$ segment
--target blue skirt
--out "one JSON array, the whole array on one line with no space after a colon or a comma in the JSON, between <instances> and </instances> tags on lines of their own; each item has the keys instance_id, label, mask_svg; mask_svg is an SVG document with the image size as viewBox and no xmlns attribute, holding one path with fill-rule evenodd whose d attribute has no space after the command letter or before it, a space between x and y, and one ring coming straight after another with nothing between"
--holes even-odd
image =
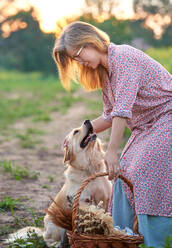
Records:
<instances>
[{"instance_id":1,"label":"blue skirt","mask_svg":"<svg viewBox=\"0 0 172 248\"><path fill-rule=\"evenodd\" d=\"M143 215L137 215L138 219L138 229L139 233L143 235L144 239L144 244L147 246L151 246L155 248L162 248L165 242L166 237L168 236L172 237L172 218L168 217L159 216ZM114 226L118 226L123 229L126 227L133 229L134 211L132 207L131 207L124 191L122 187L122 183L120 179L118 179L114 185L114 191L113 200L112 215L114 222ZM172 245L168 247L172 247Z\"/></svg>"}]
</instances>

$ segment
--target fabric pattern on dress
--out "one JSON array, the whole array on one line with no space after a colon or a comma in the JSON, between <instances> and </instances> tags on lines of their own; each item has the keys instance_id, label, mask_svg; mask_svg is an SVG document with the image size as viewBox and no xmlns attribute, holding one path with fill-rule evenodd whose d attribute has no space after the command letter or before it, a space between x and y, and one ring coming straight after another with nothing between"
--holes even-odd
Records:
<instances>
[{"instance_id":1,"label":"fabric pattern on dress","mask_svg":"<svg viewBox=\"0 0 172 248\"><path fill-rule=\"evenodd\" d=\"M172 211L171 198L172 194L171 190L172 182L170 178L172 161L172 130L170 127L170 122L172 118L172 75L160 64L141 51L128 45L117 45L110 43L108 50L109 75L106 84L102 91L102 95L104 106L103 118L107 121L111 121L114 116L126 117L128 127L132 133L127 143L124 148L120 158L120 162L122 169L122 174L128 178L134 186L135 202L128 187L123 182L123 186L128 199L133 207L135 206L137 214L144 214L164 216L172 216Z\"/></svg>"}]
</instances>

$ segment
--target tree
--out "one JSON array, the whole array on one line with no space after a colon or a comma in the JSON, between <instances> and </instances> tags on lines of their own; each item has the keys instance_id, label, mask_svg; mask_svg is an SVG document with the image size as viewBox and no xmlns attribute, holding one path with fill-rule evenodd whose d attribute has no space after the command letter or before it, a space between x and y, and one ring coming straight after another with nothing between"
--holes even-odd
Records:
<instances>
[{"instance_id":1,"label":"tree","mask_svg":"<svg viewBox=\"0 0 172 248\"><path fill-rule=\"evenodd\" d=\"M172 1L170 0L138 0L134 0L133 4L134 6L134 10L136 13L140 13L142 12L148 16L149 15L154 15L158 13L162 16L168 15L171 19L172 17Z\"/></svg>"},{"instance_id":2,"label":"tree","mask_svg":"<svg viewBox=\"0 0 172 248\"><path fill-rule=\"evenodd\" d=\"M107 15L108 17L114 15L113 10L118 6L120 1L118 0L85 0L85 4L83 12L85 13L83 14L91 14L95 16Z\"/></svg>"},{"instance_id":3,"label":"tree","mask_svg":"<svg viewBox=\"0 0 172 248\"><path fill-rule=\"evenodd\" d=\"M0 28L1 29L4 22L12 26L17 20L20 23L24 23L26 24L24 28L20 28L14 32L12 31L9 36L5 38L1 37L0 47L0 51L2 55L0 61L0 67L4 67L10 69L17 69L23 71L42 71L46 73L52 72L56 72L55 64L51 56L53 44L55 38L54 34L46 34L42 32L40 28L39 23L34 14L34 9L32 8L28 11L21 11L15 15L11 16L7 18L1 23Z\"/></svg>"},{"instance_id":4,"label":"tree","mask_svg":"<svg viewBox=\"0 0 172 248\"><path fill-rule=\"evenodd\" d=\"M4 22L10 15L14 15L18 13L19 11L23 10L27 10L32 7L31 6L29 2L30 1L25 1L25 5L24 5L25 7L23 8L17 4L20 1L18 0L1 0L0 3L0 23Z\"/></svg>"},{"instance_id":5,"label":"tree","mask_svg":"<svg viewBox=\"0 0 172 248\"><path fill-rule=\"evenodd\" d=\"M139 16L144 16L145 22L145 24L148 19L155 20L154 23L156 24L159 18L160 19L161 17L161 21L159 21L158 25L161 26L162 32L160 35L161 36L162 34L161 40L162 41L158 44L162 43L163 41L166 42L166 40L163 40L163 36L169 38L168 42L169 44L172 43L172 0L134 0L133 4L135 13ZM167 32L168 34L165 33ZM155 19L156 17L156 21ZM168 19L168 23L167 21Z\"/></svg>"}]
</instances>

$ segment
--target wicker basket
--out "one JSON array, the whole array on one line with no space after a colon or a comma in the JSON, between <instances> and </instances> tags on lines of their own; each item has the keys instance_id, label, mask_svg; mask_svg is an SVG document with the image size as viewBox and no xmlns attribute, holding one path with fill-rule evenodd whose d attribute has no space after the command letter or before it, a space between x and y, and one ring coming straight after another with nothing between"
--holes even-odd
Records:
<instances>
[{"instance_id":1,"label":"wicker basket","mask_svg":"<svg viewBox=\"0 0 172 248\"><path fill-rule=\"evenodd\" d=\"M69 239L70 247L73 248L111 248L137 248L139 244L143 243L143 236L140 235L136 236L126 235L122 234L105 236L101 235L94 235L94 236L86 234L82 234L74 232L75 228L75 221L79 207L79 198L82 192L88 183L98 177L105 176L109 174L105 172L103 173L99 173L92 176L83 181L75 197L72 209L72 231L67 231L67 235ZM136 213L135 211L134 218L134 224L133 231L134 233L138 233L138 222ZM130 188L133 194L133 187L131 183L124 177L121 175L119 175L119 178L123 180Z\"/></svg>"}]
</instances>

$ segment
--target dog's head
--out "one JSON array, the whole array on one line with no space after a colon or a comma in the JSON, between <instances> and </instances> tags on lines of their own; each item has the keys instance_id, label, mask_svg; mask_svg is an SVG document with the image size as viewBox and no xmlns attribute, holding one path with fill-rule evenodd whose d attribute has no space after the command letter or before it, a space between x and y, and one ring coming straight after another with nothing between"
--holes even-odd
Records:
<instances>
[{"instance_id":1,"label":"dog's head","mask_svg":"<svg viewBox=\"0 0 172 248\"><path fill-rule=\"evenodd\" d=\"M88 166L95 165L95 166L102 161L104 153L102 149L102 146L100 141L95 133L93 133L93 128L91 122L87 120L78 128L73 130L69 133L65 139L64 144L64 162L68 162L71 166L76 167L79 169L89 169Z\"/></svg>"}]
</instances>

